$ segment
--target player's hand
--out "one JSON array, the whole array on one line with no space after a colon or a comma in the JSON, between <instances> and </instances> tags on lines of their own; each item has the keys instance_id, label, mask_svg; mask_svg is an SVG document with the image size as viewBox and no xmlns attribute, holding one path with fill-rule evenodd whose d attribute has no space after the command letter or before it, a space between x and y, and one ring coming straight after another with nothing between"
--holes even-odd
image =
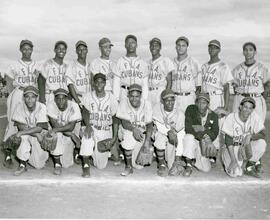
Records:
<instances>
[{"instance_id":1,"label":"player's hand","mask_svg":"<svg viewBox=\"0 0 270 220\"><path fill-rule=\"evenodd\" d=\"M19 138L22 136L22 132L20 131L16 133L16 137Z\"/></svg>"},{"instance_id":2,"label":"player's hand","mask_svg":"<svg viewBox=\"0 0 270 220\"><path fill-rule=\"evenodd\" d=\"M229 174L235 175L234 174L236 173L236 169L240 167L239 166L236 160L234 160L236 161L232 160L227 170Z\"/></svg>"},{"instance_id":3,"label":"player's hand","mask_svg":"<svg viewBox=\"0 0 270 220\"><path fill-rule=\"evenodd\" d=\"M144 138L144 135L142 129L141 129L138 127L134 127L133 130L133 136L135 139L136 140L139 142L142 142Z\"/></svg>"},{"instance_id":4,"label":"player's hand","mask_svg":"<svg viewBox=\"0 0 270 220\"><path fill-rule=\"evenodd\" d=\"M87 125L89 126L86 126L83 132L83 136L88 139L92 137L94 131L93 130L92 126L91 125Z\"/></svg>"}]
</instances>

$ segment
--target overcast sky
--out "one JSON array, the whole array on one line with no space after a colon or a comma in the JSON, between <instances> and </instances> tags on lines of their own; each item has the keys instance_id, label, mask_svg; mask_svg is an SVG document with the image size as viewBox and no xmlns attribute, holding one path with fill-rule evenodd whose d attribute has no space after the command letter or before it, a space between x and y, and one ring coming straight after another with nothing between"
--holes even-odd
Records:
<instances>
[{"instance_id":1,"label":"overcast sky","mask_svg":"<svg viewBox=\"0 0 270 220\"><path fill-rule=\"evenodd\" d=\"M0 0L0 46L1 50L0 57L0 71L4 72L8 64L20 57L19 42L23 39L28 39L34 42L33 60L44 60L54 56L53 50L54 44L57 40L64 40L68 43L67 60L75 59L75 43L79 40L87 41L89 48L88 60L90 61L95 57L99 56L98 40L103 37L109 37L114 45L112 52L112 59L116 60L125 53L124 46L124 39L127 34L135 34L138 39L138 54L146 59L150 59L149 40L154 37L159 37L163 43L162 54L173 58L175 54L175 39L183 34L190 39L189 53L202 63L208 61L207 44L211 39L219 39L222 45L221 58L232 67L243 60L242 51L242 44L247 41L252 41L256 43L258 50L258 58L269 65L270 61L270 0L264 0L154 0L97 0L93 1L87 0Z\"/></svg>"}]
</instances>

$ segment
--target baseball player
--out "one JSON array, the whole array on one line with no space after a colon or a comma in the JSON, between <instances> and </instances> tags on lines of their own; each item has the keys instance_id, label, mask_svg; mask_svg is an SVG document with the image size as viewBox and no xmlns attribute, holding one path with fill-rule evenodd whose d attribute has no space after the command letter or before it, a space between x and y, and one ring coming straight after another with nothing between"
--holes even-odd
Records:
<instances>
[{"instance_id":1,"label":"baseball player","mask_svg":"<svg viewBox=\"0 0 270 220\"><path fill-rule=\"evenodd\" d=\"M118 103L116 99L111 92L105 90L107 80L105 75L101 73L94 74L94 91L84 96L82 102L85 107L88 111L85 116L83 113L83 120L85 121L86 127L84 131L84 135L82 138L82 142L80 152L80 154L83 158L83 172L82 176L86 177L90 176L90 164L89 157L92 156L94 164L98 169L102 169L106 167L110 153L109 151L118 138L118 123L115 123L116 118L115 117L117 109ZM99 152L98 145L97 147L98 142L108 138L110 139L109 143L110 147L107 152Z\"/></svg>"},{"instance_id":2,"label":"baseball player","mask_svg":"<svg viewBox=\"0 0 270 220\"><path fill-rule=\"evenodd\" d=\"M264 131L265 127L261 118L254 110L256 107L256 101L250 97L246 97L241 100L239 107L239 110L228 115L225 120L222 127L222 132L225 133L225 142L226 148L222 151L221 156L227 174L232 177L242 176L244 171L246 175L247 175L259 178L260 177L258 168L257 163L263 155L266 149L266 144Z\"/></svg>"},{"instance_id":3,"label":"baseball player","mask_svg":"<svg viewBox=\"0 0 270 220\"><path fill-rule=\"evenodd\" d=\"M133 173L133 167L139 169L143 167L138 165L137 165L135 161L142 146L146 147L150 147L150 141L152 130L152 109L151 105L149 101L142 98L142 86L135 84L131 84L128 90L128 99L122 99L118 108L116 116L121 120L121 124L123 128L123 137L121 143L124 150L124 153L126 164L124 172L121 173L122 176L127 176Z\"/></svg>"},{"instance_id":4,"label":"baseball player","mask_svg":"<svg viewBox=\"0 0 270 220\"><path fill-rule=\"evenodd\" d=\"M26 166L27 162L32 166L38 169L43 168L48 158L48 152L44 151L40 146L42 139L42 133L44 129L48 129L48 122L46 114L46 106L43 104L37 101L38 97L38 90L33 86L26 86L23 91L23 96L24 102L21 102L17 105L13 115L12 120L18 129L16 136L21 138L21 142L19 147L17 150L16 155L19 160L19 166L13 175L20 175L27 170Z\"/></svg>"},{"instance_id":5,"label":"baseball player","mask_svg":"<svg viewBox=\"0 0 270 220\"><path fill-rule=\"evenodd\" d=\"M52 157L53 155L55 169L54 170L54 175L60 175L62 171L62 166L66 168L73 165L73 156L74 142L76 147L80 149L80 139L73 131L77 122L81 121L81 114L79 106L75 102L68 100L68 91L60 88L53 92L55 96L54 101L47 104L47 113L52 130L48 132L55 132L57 135L57 142L56 147L51 153Z\"/></svg>"},{"instance_id":6,"label":"baseball player","mask_svg":"<svg viewBox=\"0 0 270 220\"><path fill-rule=\"evenodd\" d=\"M232 72L233 73L235 89L235 94L233 106L233 111L237 111L239 107L239 104L244 97L252 97L256 102L256 107L254 111L261 117L264 123L266 115L267 108L265 100L263 96L264 88L269 82L270 78L270 73L268 69L264 64L260 62L255 60L255 57L257 49L255 44L251 42L246 42L243 46L243 54L245 58L245 61L234 68Z\"/></svg>"},{"instance_id":7,"label":"baseball player","mask_svg":"<svg viewBox=\"0 0 270 220\"><path fill-rule=\"evenodd\" d=\"M158 169L157 173L159 176L163 176L167 175L167 171L166 160L169 169L171 168L173 163L175 160L175 156L182 157L183 149L183 138L185 134L184 131L184 122L185 120L184 113L177 108L175 104L175 93L171 90L167 89L162 91L161 96L162 101L159 105L154 108L153 115L153 120L155 127L156 125L157 130L154 135L154 145L156 148L157 157L158 161Z\"/></svg>"},{"instance_id":8,"label":"baseball player","mask_svg":"<svg viewBox=\"0 0 270 220\"><path fill-rule=\"evenodd\" d=\"M48 104L49 103L54 101L54 96L53 91L57 90L58 88L62 88L66 90L69 88L67 88L66 71L68 66L64 61L65 53L66 55L67 46L66 42L62 41L57 41L55 44L54 50L55 54L55 57L46 61L40 68L40 70L41 74L39 74L38 81L38 86L40 94L39 98L40 102Z\"/></svg>"},{"instance_id":9,"label":"baseball player","mask_svg":"<svg viewBox=\"0 0 270 220\"><path fill-rule=\"evenodd\" d=\"M13 64L9 66L7 71L5 74L5 79L7 83L7 87L10 87L14 90L10 94L7 99L7 114L8 124L5 132L3 141L5 142L11 135L17 132L17 129L11 119L14 111L18 103L23 102L23 89L30 85L37 86L38 68L38 64L32 60L31 56L33 51L33 43L28 40L22 40L20 43L20 51L22 55L21 59L17 61ZM12 166L12 161L10 156L10 152L6 151L5 154L5 158L4 165Z\"/></svg>"},{"instance_id":10,"label":"baseball player","mask_svg":"<svg viewBox=\"0 0 270 220\"><path fill-rule=\"evenodd\" d=\"M219 133L218 115L209 108L210 104L210 98L208 93L201 93L197 95L195 105L191 105L187 107L185 114L185 130L186 134L183 140L183 157L185 157L186 166L183 175L189 177L192 173L193 164L200 170L208 173L211 169L210 153L214 155L216 152L216 146L212 143L217 137ZM195 165L193 162L195 158ZM206 147L208 148L206 151Z\"/></svg>"},{"instance_id":11,"label":"baseball player","mask_svg":"<svg viewBox=\"0 0 270 220\"><path fill-rule=\"evenodd\" d=\"M116 65L116 70L114 79L113 84L113 91L114 95L118 100L122 100L123 98L127 98L128 88L129 90L130 85L135 84L139 84L142 88L142 97L147 100L148 94L148 76L149 76L148 72L147 63L140 58L136 53L137 47L137 40L136 36L132 35L127 35L125 39L126 56L121 57L118 61Z\"/></svg>"},{"instance_id":12,"label":"baseball player","mask_svg":"<svg viewBox=\"0 0 270 220\"><path fill-rule=\"evenodd\" d=\"M177 56L174 60L174 70L170 76L169 74L169 80L173 90L177 96L176 99L176 104L184 113L187 107L187 106L195 103L196 94L194 93L200 88L201 82L201 67L199 63L192 57L188 55L187 51L189 44L189 39L183 36L176 39L176 48Z\"/></svg>"},{"instance_id":13,"label":"baseball player","mask_svg":"<svg viewBox=\"0 0 270 220\"><path fill-rule=\"evenodd\" d=\"M101 54L101 56L95 59L91 62L91 66L90 69L93 77L95 74L100 73L104 74L106 77L106 85L105 90L108 91L112 92L113 84L113 80L116 69L116 64L111 60L110 59L111 49L113 45L110 40L111 39L106 38L102 38L99 42L99 47Z\"/></svg>"},{"instance_id":14,"label":"baseball player","mask_svg":"<svg viewBox=\"0 0 270 220\"><path fill-rule=\"evenodd\" d=\"M153 38L149 43L150 43L150 51L152 55L152 59L148 61L149 75L148 83L149 85L149 94L148 98L151 103L153 108L156 104L159 104L161 100L160 97L161 92L165 89L171 87L171 85L169 85L168 76L173 71L174 67L174 66L171 60L167 57L165 57L160 54L161 46L161 40L157 38Z\"/></svg>"}]
</instances>

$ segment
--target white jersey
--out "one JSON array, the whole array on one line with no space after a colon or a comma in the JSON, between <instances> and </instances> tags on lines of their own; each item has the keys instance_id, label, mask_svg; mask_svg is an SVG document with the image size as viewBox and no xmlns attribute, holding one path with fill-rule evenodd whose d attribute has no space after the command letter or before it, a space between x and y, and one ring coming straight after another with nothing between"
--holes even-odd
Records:
<instances>
[{"instance_id":1,"label":"white jersey","mask_svg":"<svg viewBox=\"0 0 270 220\"><path fill-rule=\"evenodd\" d=\"M93 76L98 73L101 73L105 75L106 77L106 83L105 90L108 91L112 91L113 85L113 80L116 70L116 65L113 61L109 60L103 59L99 57L95 59L91 62L90 69L93 75Z\"/></svg>"},{"instance_id":2,"label":"white jersey","mask_svg":"<svg viewBox=\"0 0 270 220\"><path fill-rule=\"evenodd\" d=\"M187 92L196 91L196 86L200 86L201 84L201 67L199 63L193 58L191 56L187 56L184 60L180 61L177 60L177 58L174 58L174 70L172 76L172 90L175 92Z\"/></svg>"},{"instance_id":3,"label":"white jersey","mask_svg":"<svg viewBox=\"0 0 270 220\"><path fill-rule=\"evenodd\" d=\"M13 86L16 87L22 87L33 86L37 87L37 80L39 72L38 69L39 69L39 65L34 61L26 62L20 59L16 62L8 67L7 72L4 74L6 75L12 79L13 79Z\"/></svg>"},{"instance_id":4,"label":"white jersey","mask_svg":"<svg viewBox=\"0 0 270 220\"><path fill-rule=\"evenodd\" d=\"M28 128L32 128L37 126L38 123L46 123L48 122L46 110L46 106L43 104L39 102L36 102L36 106L34 110L35 111L30 112L25 104L25 103L22 102L17 105L13 115L12 117L12 121L17 122L22 124L27 125Z\"/></svg>"},{"instance_id":5,"label":"white jersey","mask_svg":"<svg viewBox=\"0 0 270 220\"><path fill-rule=\"evenodd\" d=\"M159 58L153 61L152 58L148 63L149 72L149 76L148 83L150 88L157 88L159 87L166 88L167 83L166 78L168 73L174 70L174 66L173 63L168 57L160 56Z\"/></svg>"},{"instance_id":6,"label":"white jersey","mask_svg":"<svg viewBox=\"0 0 270 220\"><path fill-rule=\"evenodd\" d=\"M101 130L108 131L106 130L111 130L111 126L113 123L112 116L116 115L118 104L117 100L116 99L112 94L111 92L106 92L105 96L101 98L97 98L95 90L94 92L88 93L83 96L82 103L90 113L90 124L92 124L96 129Z\"/></svg>"},{"instance_id":7,"label":"white jersey","mask_svg":"<svg viewBox=\"0 0 270 220\"><path fill-rule=\"evenodd\" d=\"M255 93L259 94L264 92L264 83L265 83L270 80L270 73L267 67L263 64L259 62L257 62L251 66L246 66L244 62L235 67L232 72L233 73L234 81L237 85L236 92L239 93Z\"/></svg>"},{"instance_id":8,"label":"white jersey","mask_svg":"<svg viewBox=\"0 0 270 220\"><path fill-rule=\"evenodd\" d=\"M57 64L53 59L49 59L41 66L41 70L40 70L42 75L46 80L46 93L49 93L50 91L54 91L58 89L58 88L62 88L66 90L68 90L67 86L66 75L66 71L68 66L65 62L61 65Z\"/></svg>"},{"instance_id":9,"label":"white jersey","mask_svg":"<svg viewBox=\"0 0 270 220\"><path fill-rule=\"evenodd\" d=\"M60 111L55 102L52 102L48 103L47 108L47 115L52 118L56 120L60 125L64 126L71 122L77 122L81 120L81 114L80 109L77 103L68 100L68 102L66 110L62 111Z\"/></svg>"},{"instance_id":10,"label":"white jersey","mask_svg":"<svg viewBox=\"0 0 270 220\"><path fill-rule=\"evenodd\" d=\"M85 66L84 66L81 64L76 60L69 64L66 72L67 84L67 85L72 84L73 84L77 93L82 95L84 93L90 92L91 90L91 80L90 72L91 74L90 68L90 64L87 62Z\"/></svg>"},{"instance_id":11,"label":"white jersey","mask_svg":"<svg viewBox=\"0 0 270 220\"><path fill-rule=\"evenodd\" d=\"M239 117L239 112L235 112L230 114L225 118L225 120L221 129L222 132L232 137L234 142L237 143L242 143L243 140L246 135L250 135L258 133L263 130L264 130L264 125L260 117L254 112L253 111L246 122L241 121Z\"/></svg>"},{"instance_id":12,"label":"white jersey","mask_svg":"<svg viewBox=\"0 0 270 220\"><path fill-rule=\"evenodd\" d=\"M202 67L202 92L209 92L218 91L223 92L225 84L230 82L233 81L233 77L229 67L228 65L221 61L219 61L219 62L211 64L205 63Z\"/></svg>"}]
</instances>

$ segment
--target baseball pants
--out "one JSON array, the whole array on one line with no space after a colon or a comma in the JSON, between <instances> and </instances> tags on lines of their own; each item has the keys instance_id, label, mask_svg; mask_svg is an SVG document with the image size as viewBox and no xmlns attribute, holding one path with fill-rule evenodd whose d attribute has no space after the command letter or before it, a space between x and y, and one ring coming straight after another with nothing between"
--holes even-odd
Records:
<instances>
[{"instance_id":1,"label":"baseball pants","mask_svg":"<svg viewBox=\"0 0 270 220\"><path fill-rule=\"evenodd\" d=\"M230 176L233 177L242 176L243 174L243 170L241 167L243 163L243 161L238 159L238 153L240 146L234 146L234 153L238 163L239 167L234 174L232 174L228 172L228 168L231 162L231 158L228 150L226 146L221 152L221 158L225 168L226 173ZM251 141L252 156L250 160L250 161L257 162L263 155L266 149L267 144L266 144L265 140L261 139L255 141Z\"/></svg>"},{"instance_id":2,"label":"baseball pants","mask_svg":"<svg viewBox=\"0 0 270 220\"><path fill-rule=\"evenodd\" d=\"M183 96L185 95L177 95L176 98L176 105L184 114L185 112L187 107L190 105L194 104L195 102L196 97L195 92L191 92L191 94L189 95Z\"/></svg>"}]
</instances>

